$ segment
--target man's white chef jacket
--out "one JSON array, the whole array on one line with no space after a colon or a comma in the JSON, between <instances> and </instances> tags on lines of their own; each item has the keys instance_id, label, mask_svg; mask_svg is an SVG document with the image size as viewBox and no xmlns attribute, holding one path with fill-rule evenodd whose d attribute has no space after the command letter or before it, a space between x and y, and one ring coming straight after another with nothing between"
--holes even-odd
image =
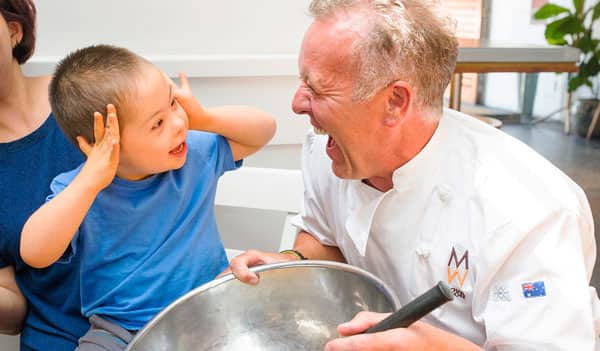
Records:
<instances>
[{"instance_id":1,"label":"man's white chef jacket","mask_svg":"<svg viewBox=\"0 0 600 351\"><path fill-rule=\"evenodd\" d=\"M364 268L384 280L396 293L401 303L405 304L442 280L450 284L455 296L453 301L434 311L424 319L429 323L462 336L490 350L593 350L595 342L594 319L592 301L597 299L596 292L588 287L596 255L592 215L582 189L558 169L523 143L471 117L452 110L445 110L435 134L423 150L414 158L393 173L393 190L382 193L358 180L346 180L335 177L331 169L331 161L325 153L327 136L308 135L303 152L303 171L305 186L305 211L293 221L299 228L313 234L322 244L339 247L348 263Z\"/></svg>"}]
</instances>

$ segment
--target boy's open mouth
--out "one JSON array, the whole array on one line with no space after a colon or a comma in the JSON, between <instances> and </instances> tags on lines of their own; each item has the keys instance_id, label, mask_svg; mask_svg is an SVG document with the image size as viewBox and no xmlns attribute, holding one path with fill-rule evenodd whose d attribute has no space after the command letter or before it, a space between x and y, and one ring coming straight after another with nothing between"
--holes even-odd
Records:
<instances>
[{"instance_id":1,"label":"boy's open mouth","mask_svg":"<svg viewBox=\"0 0 600 351\"><path fill-rule=\"evenodd\" d=\"M177 148L172 149L169 153L176 156L184 152L185 152L186 143L184 142L183 142L176 147Z\"/></svg>"}]
</instances>

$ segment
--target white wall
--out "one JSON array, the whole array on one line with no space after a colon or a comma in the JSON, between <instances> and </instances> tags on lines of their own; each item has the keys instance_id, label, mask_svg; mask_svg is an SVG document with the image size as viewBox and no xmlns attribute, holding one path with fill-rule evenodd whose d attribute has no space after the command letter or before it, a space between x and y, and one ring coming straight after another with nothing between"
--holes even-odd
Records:
<instances>
[{"instance_id":1,"label":"white wall","mask_svg":"<svg viewBox=\"0 0 600 351\"><path fill-rule=\"evenodd\" d=\"M173 77L182 69L193 78L193 89L200 101L206 105L248 103L261 107L278 119L278 131L271 145L300 143L308 124L305 118L296 118L290 110L290 103L297 81L296 59L302 36L310 21L305 11L310 0L199 1L187 0L166 1L160 0L85 0L38 1L38 44L36 54L27 67L29 74L43 74L51 72L57 60L76 48L98 43L109 43L127 47L147 57ZM530 0L491 0L490 40L516 42L545 45L543 23L531 24ZM519 110L519 75L512 73L488 75L484 103L491 106L513 110ZM561 107L565 102L566 74L542 73L539 78L534 115L544 115ZM567 6L571 0L558 0L553 1Z\"/></svg>"},{"instance_id":2,"label":"white wall","mask_svg":"<svg viewBox=\"0 0 600 351\"><path fill-rule=\"evenodd\" d=\"M202 104L207 106L223 104L249 104L257 106L272 114L278 120L278 131L270 145L300 144L308 127L307 118L298 118L291 112L290 103L297 84L297 55L304 32L311 19L306 15L307 0L202 1L188 0L169 1L157 0L85 0L37 1L38 13L38 41L36 53L26 67L27 74L46 74L52 72L57 61L72 50L92 44L107 43L126 47L148 58L174 78L179 71L185 71L191 77L193 91ZM280 160L285 165L293 155L287 155ZM272 166L278 164L270 160Z\"/></svg>"},{"instance_id":3,"label":"white wall","mask_svg":"<svg viewBox=\"0 0 600 351\"><path fill-rule=\"evenodd\" d=\"M208 55L273 54L296 54L307 19L304 15L307 0L232 0L228 1L176 0L167 1L161 0L61 0L43 1L36 2L39 12L39 37L38 54L43 56L52 55L63 55L73 48L99 42L108 42L125 46L135 51L150 55L161 54L187 55L194 54Z\"/></svg>"},{"instance_id":4,"label":"white wall","mask_svg":"<svg viewBox=\"0 0 600 351\"><path fill-rule=\"evenodd\" d=\"M296 58L303 33L310 21L305 11L310 0L199 1L187 0L166 1L160 0L85 0L36 1L39 13L38 44L36 54L28 66L28 73L50 73L58 59L74 49L96 43L109 43L127 47L147 57L172 76L182 69L193 77L194 90L201 102L207 105L241 103L251 103L273 114L278 120L279 129L271 145L300 143L308 124L304 118L295 118L289 107L297 78ZM490 40L546 45L543 23L531 23L531 0L492 0L491 5ZM519 75L512 73L488 74L484 103L491 106L513 110L519 110ZM534 115L544 115L561 107L565 102L566 74L542 73L539 78ZM571 0L552 0L556 3L569 7Z\"/></svg>"}]
</instances>

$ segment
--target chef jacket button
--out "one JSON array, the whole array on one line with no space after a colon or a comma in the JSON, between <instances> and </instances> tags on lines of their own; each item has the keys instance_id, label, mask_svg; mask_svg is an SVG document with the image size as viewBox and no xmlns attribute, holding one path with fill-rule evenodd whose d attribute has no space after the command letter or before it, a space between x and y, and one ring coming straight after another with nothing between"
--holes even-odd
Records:
<instances>
[{"instance_id":1,"label":"chef jacket button","mask_svg":"<svg viewBox=\"0 0 600 351\"><path fill-rule=\"evenodd\" d=\"M438 197L442 202L447 202L451 199L452 195L452 193L450 187L443 185L441 185L437 187L437 191Z\"/></svg>"},{"instance_id":2,"label":"chef jacket button","mask_svg":"<svg viewBox=\"0 0 600 351\"><path fill-rule=\"evenodd\" d=\"M421 246L423 247L418 247L416 250L417 255L423 258L428 258L430 254L430 252L429 248L425 247Z\"/></svg>"}]
</instances>

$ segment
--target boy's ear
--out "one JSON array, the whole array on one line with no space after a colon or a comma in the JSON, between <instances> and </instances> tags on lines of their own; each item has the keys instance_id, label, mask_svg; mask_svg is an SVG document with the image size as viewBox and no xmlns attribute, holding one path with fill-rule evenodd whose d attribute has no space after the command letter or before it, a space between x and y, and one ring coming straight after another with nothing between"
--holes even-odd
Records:
<instances>
[{"instance_id":1,"label":"boy's ear","mask_svg":"<svg viewBox=\"0 0 600 351\"><path fill-rule=\"evenodd\" d=\"M85 155L87 157L88 157L90 152L91 152L92 146L91 144L87 142L87 140L82 136L77 136L76 138L78 145L80 149Z\"/></svg>"},{"instance_id":2,"label":"boy's ear","mask_svg":"<svg viewBox=\"0 0 600 351\"><path fill-rule=\"evenodd\" d=\"M7 23L7 25L10 35L11 41L11 45L13 49L20 43L23 37L22 23L15 21L11 21Z\"/></svg>"},{"instance_id":3,"label":"boy's ear","mask_svg":"<svg viewBox=\"0 0 600 351\"><path fill-rule=\"evenodd\" d=\"M410 107L413 97L413 91L411 86L408 82L397 80L399 81L392 82L388 88L387 111L387 115L384 121L385 125L390 126L395 126L402 118Z\"/></svg>"}]
</instances>

